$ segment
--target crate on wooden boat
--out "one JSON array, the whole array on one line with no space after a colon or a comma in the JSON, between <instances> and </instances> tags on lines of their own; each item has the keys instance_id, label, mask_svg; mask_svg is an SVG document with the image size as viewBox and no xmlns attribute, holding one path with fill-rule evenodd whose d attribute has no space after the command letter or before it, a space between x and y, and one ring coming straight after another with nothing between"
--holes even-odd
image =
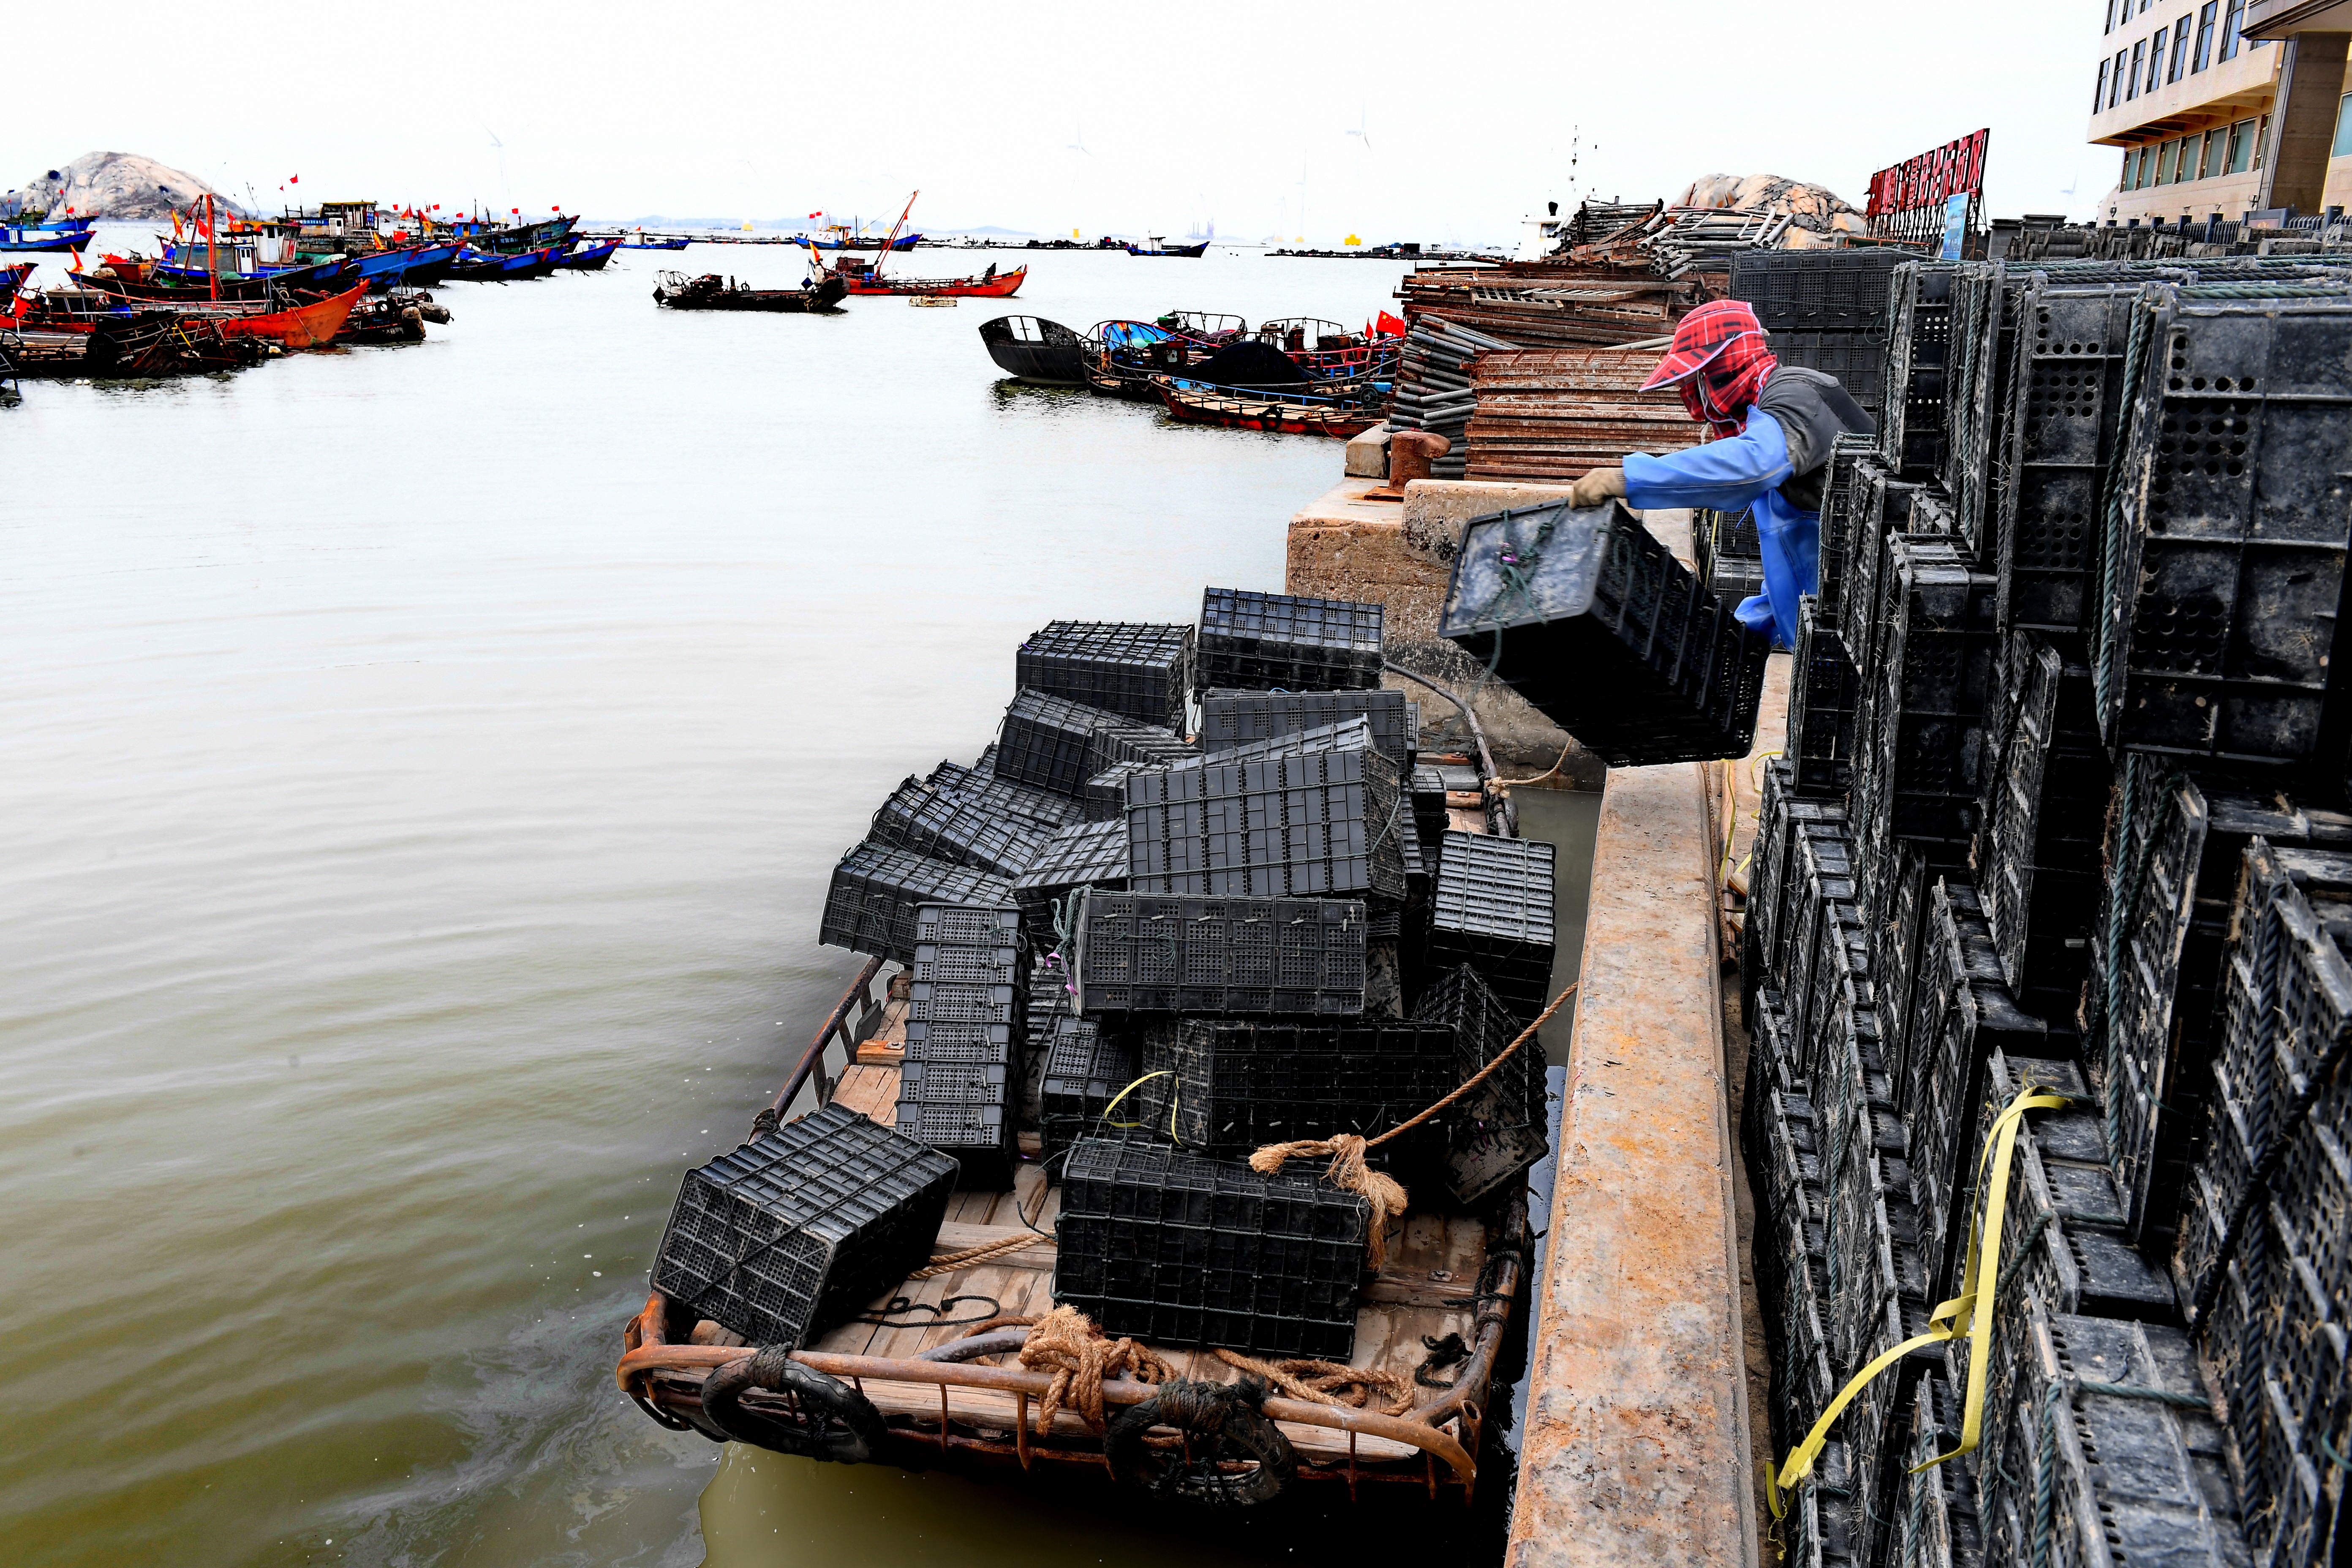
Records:
<instances>
[{"instance_id":1,"label":"crate on wooden boat","mask_svg":"<svg viewBox=\"0 0 2352 1568\"><path fill-rule=\"evenodd\" d=\"M955 1159L835 1104L784 1124L686 1174L651 1269L651 1286L692 1314L715 1321L755 1344L796 1347L854 1313L928 1259L958 1175Z\"/></svg>"},{"instance_id":2,"label":"crate on wooden boat","mask_svg":"<svg viewBox=\"0 0 2352 1568\"><path fill-rule=\"evenodd\" d=\"M1171 1346L1224 1346L1264 1354L1312 1356L1345 1361L1352 1354L1371 1211L1365 1200L1294 1165L1275 1175L1259 1174L1244 1163L1213 1160L1167 1145L1088 1138L1076 1143L1066 1165L1057 1229L1054 1300L1078 1307L1106 1332Z\"/></svg>"},{"instance_id":3,"label":"crate on wooden boat","mask_svg":"<svg viewBox=\"0 0 2352 1568\"><path fill-rule=\"evenodd\" d=\"M1299 1024L1186 1017L1146 1031L1139 1068L1149 1079L1139 1091L1146 1130L1213 1156L1244 1157L1265 1143L1352 1133L1369 1138L1385 1132L1446 1095L1456 1084L1457 1040L1448 1024L1370 1021L1343 1024ZM1382 1164L1409 1136L1373 1152ZM1426 1144L1442 1130L1430 1124Z\"/></svg>"},{"instance_id":4,"label":"crate on wooden boat","mask_svg":"<svg viewBox=\"0 0 2352 1568\"><path fill-rule=\"evenodd\" d=\"M996 904L1010 900L1013 886L1003 879L871 840L856 845L835 868L821 923L820 942L903 963L913 961L917 909L924 903Z\"/></svg>"},{"instance_id":5,"label":"crate on wooden boat","mask_svg":"<svg viewBox=\"0 0 2352 1568\"><path fill-rule=\"evenodd\" d=\"M1045 1056L1041 1089L1041 1157L1048 1182L1060 1180L1059 1155L1088 1134L1107 1135L1101 1125L1120 1094L1133 1085L1139 1075L1134 1038L1123 1030L1105 1028L1101 1020L1063 1015L1051 1019L1051 1032L1032 1046ZM1141 1120L1132 1097L1119 1110L1127 1121Z\"/></svg>"},{"instance_id":6,"label":"crate on wooden boat","mask_svg":"<svg viewBox=\"0 0 2352 1568\"><path fill-rule=\"evenodd\" d=\"M1381 680L1384 605L1210 587L1204 591L1197 658L1198 689L1223 687L1250 689L1329 690L1377 688Z\"/></svg>"},{"instance_id":7,"label":"crate on wooden boat","mask_svg":"<svg viewBox=\"0 0 2352 1568\"><path fill-rule=\"evenodd\" d=\"M1127 781L1129 887L1139 892L1252 897L1323 897L1354 895L1401 903L1407 892L1399 824L1406 810L1397 763L1376 750L1359 748L1261 757L1229 763L1213 756L1194 766L1138 772Z\"/></svg>"},{"instance_id":8,"label":"crate on wooden boat","mask_svg":"<svg viewBox=\"0 0 2352 1568\"><path fill-rule=\"evenodd\" d=\"M961 1167L958 1185L965 1189L1000 1191L1011 1187L1017 1161L1015 1089L1019 1081L1018 1061L1002 1064L929 1060L917 1053L927 1048L910 1037L900 1071L896 1122L898 1131L954 1157Z\"/></svg>"},{"instance_id":9,"label":"crate on wooden boat","mask_svg":"<svg viewBox=\"0 0 2352 1568\"><path fill-rule=\"evenodd\" d=\"M871 821L868 839L999 876L1017 876L1042 851L1051 831L1010 813L997 804L954 795L909 777L888 797Z\"/></svg>"},{"instance_id":10,"label":"crate on wooden boat","mask_svg":"<svg viewBox=\"0 0 2352 1568\"><path fill-rule=\"evenodd\" d=\"M1129 884L1129 832L1123 813L1117 818L1075 824L1058 832L1028 869L1012 883L1012 897L1022 911L1026 933L1041 952L1064 948L1075 934L1076 910L1068 900L1081 889L1124 889Z\"/></svg>"},{"instance_id":11,"label":"crate on wooden boat","mask_svg":"<svg viewBox=\"0 0 2352 1568\"><path fill-rule=\"evenodd\" d=\"M1256 691L1217 688L1202 696L1202 751L1212 755L1255 742L1360 719L1370 727L1372 744L1401 764L1407 761L1418 743L1418 706L1399 691L1381 689L1335 691Z\"/></svg>"},{"instance_id":12,"label":"crate on wooden boat","mask_svg":"<svg viewBox=\"0 0 2352 1568\"><path fill-rule=\"evenodd\" d=\"M1219 1016L1353 1016L1363 1012L1369 934L1366 906L1359 900L1212 898L1094 891L1083 895L1074 970L1081 1015L1168 1012Z\"/></svg>"}]
</instances>

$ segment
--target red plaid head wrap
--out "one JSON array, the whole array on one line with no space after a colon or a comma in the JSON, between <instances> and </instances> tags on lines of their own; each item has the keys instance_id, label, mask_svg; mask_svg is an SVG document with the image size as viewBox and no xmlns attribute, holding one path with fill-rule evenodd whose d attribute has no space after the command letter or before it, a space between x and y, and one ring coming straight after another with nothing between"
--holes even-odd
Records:
<instances>
[{"instance_id":1,"label":"red plaid head wrap","mask_svg":"<svg viewBox=\"0 0 2352 1568\"><path fill-rule=\"evenodd\" d=\"M1759 322L1746 301L1718 300L1696 308L1678 322L1670 348L1643 384L1643 391L1675 384L1692 418L1711 424L1718 435L1732 436L1744 427L1746 414L1777 364Z\"/></svg>"}]
</instances>

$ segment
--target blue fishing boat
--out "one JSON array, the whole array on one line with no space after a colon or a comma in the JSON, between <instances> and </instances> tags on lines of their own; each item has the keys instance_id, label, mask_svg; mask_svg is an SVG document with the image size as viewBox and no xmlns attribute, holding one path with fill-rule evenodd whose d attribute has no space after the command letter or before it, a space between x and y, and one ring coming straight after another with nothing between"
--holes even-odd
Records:
<instances>
[{"instance_id":1,"label":"blue fishing boat","mask_svg":"<svg viewBox=\"0 0 2352 1568\"><path fill-rule=\"evenodd\" d=\"M582 270L599 270L604 267L620 246L619 240L575 241L576 248L558 261L557 266L562 269Z\"/></svg>"},{"instance_id":2,"label":"blue fishing boat","mask_svg":"<svg viewBox=\"0 0 2352 1568\"><path fill-rule=\"evenodd\" d=\"M89 219L71 218L53 223L0 225L0 252L69 252L84 248L89 241L92 225Z\"/></svg>"},{"instance_id":3,"label":"blue fishing boat","mask_svg":"<svg viewBox=\"0 0 2352 1568\"><path fill-rule=\"evenodd\" d=\"M358 276L355 258L341 257L298 266L235 267L224 243L220 276L224 285L239 279L264 279L288 287L329 289L347 288ZM165 258L155 262L148 273L152 281L194 288L210 288L214 273L205 265L205 246L196 244L171 247Z\"/></svg>"},{"instance_id":4,"label":"blue fishing boat","mask_svg":"<svg viewBox=\"0 0 2352 1568\"><path fill-rule=\"evenodd\" d=\"M1148 237L1147 243L1141 246L1129 243L1121 247L1129 255L1141 257L1160 257L1197 258L1204 255L1210 242L1204 241L1190 246L1168 246L1161 237Z\"/></svg>"},{"instance_id":5,"label":"blue fishing boat","mask_svg":"<svg viewBox=\"0 0 2352 1568\"><path fill-rule=\"evenodd\" d=\"M569 240L539 250L510 254L485 253L467 247L456 259L447 277L452 281L503 282L548 277L555 270L570 248Z\"/></svg>"},{"instance_id":6,"label":"blue fishing boat","mask_svg":"<svg viewBox=\"0 0 2352 1568\"><path fill-rule=\"evenodd\" d=\"M642 250L684 250L691 241L688 237L642 237L633 240L624 240L620 242L621 247Z\"/></svg>"}]
</instances>

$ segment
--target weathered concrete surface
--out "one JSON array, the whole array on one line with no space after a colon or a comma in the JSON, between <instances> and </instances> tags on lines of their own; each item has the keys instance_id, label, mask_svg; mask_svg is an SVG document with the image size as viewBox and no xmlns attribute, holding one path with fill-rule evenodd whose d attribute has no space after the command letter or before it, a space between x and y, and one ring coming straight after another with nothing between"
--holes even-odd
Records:
<instances>
[{"instance_id":1,"label":"weathered concrete surface","mask_svg":"<svg viewBox=\"0 0 2352 1568\"><path fill-rule=\"evenodd\" d=\"M1611 773L1601 813L1539 1320L1531 1349L1528 1416L1507 1555L1512 1568L1570 1564L1752 1564L1758 1561L1739 1271L1736 1252L1733 1152L1721 1026L1716 874L1721 842L1711 830L1708 769L1682 764Z\"/></svg>"},{"instance_id":2,"label":"weathered concrete surface","mask_svg":"<svg viewBox=\"0 0 2352 1568\"><path fill-rule=\"evenodd\" d=\"M1387 448L1391 433L1385 426L1360 433L1346 443L1345 472L1348 477L1379 479L1387 473Z\"/></svg>"}]
</instances>

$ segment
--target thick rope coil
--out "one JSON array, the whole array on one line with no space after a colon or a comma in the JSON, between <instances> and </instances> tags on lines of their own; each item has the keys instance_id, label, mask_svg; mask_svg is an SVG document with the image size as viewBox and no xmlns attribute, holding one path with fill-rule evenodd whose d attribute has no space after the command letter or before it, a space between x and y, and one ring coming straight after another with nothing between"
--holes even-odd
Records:
<instances>
[{"instance_id":1,"label":"thick rope coil","mask_svg":"<svg viewBox=\"0 0 2352 1568\"><path fill-rule=\"evenodd\" d=\"M957 1270L999 1257L1020 1251L1051 1239L1044 1235L1021 1235L968 1248L934 1257L927 1267L907 1276L911 1279L928 1279Z\"/></svg>"},{"instance_id":2,"label":"thick rope coil","mask_svg":"<svg viewBox=\"0 0 2352 1568\"><path fill-rule=\"evenodd\" d=\"M1314 1358L1291 1358L1275 1362L1264 1361L1221 1347L1213 1353L1227 1364L1255 1375L1300 1400L1344 1408L1365 1408L1376 1394L1387 1400L1382 1414L1393 1415L1408 1413L1415 1404L1411 1380L1401 1373L1376 1369L1354 1367Z\"/></svg>"},{"instance_id":3,"label":"thick rope coil","mask_svg":"<svg viewBox=\"0 0 2352 1568\"><path fill-rule=\"evenodd\" d=\"M1267 1176L1279 1173L1288 1159L1329 1153L1332 1157L1324 1177L1334 1186L1364 1197L1370 1207L1368 1240L1369 1267L1377 1273L1386 1259L1386 1226L1391 1217L1402 1215L1409 1203L1406 1189L1391 1176L1370 1168L1366 1163L1367 1141L1356 1134L1340 1134L1326 1139L1297 1141L1261 1147L1249 1158L1252 1169Z\"/></svg>"},{"instance_id":4,"label":"thick rope coil","mask_svg":"<svg viewBox=\"0 0 2352 1568\"><path fill-rule=\"evenodd\" d=\"M1066 1404L1097 1434L1105 1430L1106 1419L1102 1385L1107 1378L1125 1373L1143 1382L1160 1384L1174 1376L1174 1369L1153 1352L1129 1338L1108 1341L1094 1323L1075 1307L1059 1306L1032 1327L1017 1358L1024 1368L1051 1372L1051 1384L1043 1398L1036 1431L1042 1436L1050 1432L1054 1417Z\"/></svg>"}]
</instances>

